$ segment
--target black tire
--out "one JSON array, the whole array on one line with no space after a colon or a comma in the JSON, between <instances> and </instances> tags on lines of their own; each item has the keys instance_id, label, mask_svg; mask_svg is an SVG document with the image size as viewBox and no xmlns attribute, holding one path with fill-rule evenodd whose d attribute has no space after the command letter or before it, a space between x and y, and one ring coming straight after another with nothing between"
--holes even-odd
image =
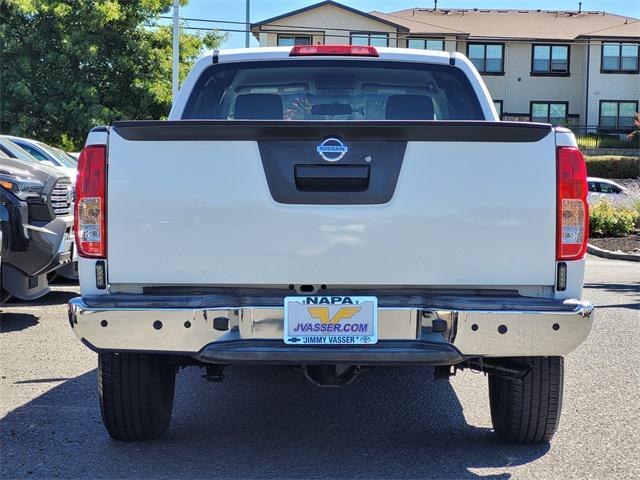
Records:
<instances>
[{"instance_id":1,"label":"black tire","mask_svg":"<svg viewBox=\"0 0 640 480\"><path fill-rule=\"evenodd\" d=\"M12 294L5 290L1 288L0 289L0 304L2 304L8 301L12 296Z\"/></svg>"},{"instance_id":2,"label":"black tire","mask_svg":"<svg viewBox=\"0 0 640 480\"><path fill-rule=\"evenodd\" d=\"M12 294L10 293L2 287L2 269L0 264L0 304L2 304L8 301L12 296ZM2 246L0 243L0 248L1 250Z\"/></svg>"},{"instance_id":3,"label":"black tire","mask_svg":"<svg viewBox=\"0 0 640 480\"><path fill-rule=\"evenodd\" d=\"M175 388L176 366L160 355L105 353L98 356L98 385L102 418L105 427L110 436L116 440L147 440L161 437L168 429L172 412Z\"/></svg>"},{"instance_id":4,"label":"black tire","mask_svg":"<svg viewBox=\"0 0 640 480\"><path fill-rule=\"evenodd\" d=\"M564 366L562 357L522 357L510 359L529 365L530 370L524 379L520 382L492 375L488 377L491 414L494 430L498 437L504 441L520 443L538 443L550 441L557 429L559 423L562 403Z\"/></svg>"}]
</instances>

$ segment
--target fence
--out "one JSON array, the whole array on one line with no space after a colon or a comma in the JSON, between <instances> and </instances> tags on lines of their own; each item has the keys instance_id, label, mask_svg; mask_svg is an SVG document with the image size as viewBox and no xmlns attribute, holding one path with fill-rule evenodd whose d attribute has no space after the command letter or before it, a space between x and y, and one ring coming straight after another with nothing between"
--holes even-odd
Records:
<instances>
[{"instance_id":1,"label":"fence","mask_svg":"<svg viewBox=\"0 0 640 480\"><path fill-rule=\"evenodd\" d=\"M636 135L634 139L630 140L626 137L630 133L632 126L628 130L614 130L608 129L595 125L567 125L565 126L574 132L579 147L584 148L613 148L636 149L640 149L640 136Z\"/></svg>"}]
</instances>

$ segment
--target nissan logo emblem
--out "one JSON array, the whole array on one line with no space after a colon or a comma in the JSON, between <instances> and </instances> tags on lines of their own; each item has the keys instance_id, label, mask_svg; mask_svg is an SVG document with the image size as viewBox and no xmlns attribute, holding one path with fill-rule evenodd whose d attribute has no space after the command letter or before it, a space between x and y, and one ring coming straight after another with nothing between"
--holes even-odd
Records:
<instances>
[{"instance_id":1,"label":"nissan logo emblem","mask_svg":"<svg viewBox=\"0 0 640 480\"><path fill-rule=\"evenodd\" d=\"M319 155L325 160L329 162L336 162L340 160L345 156L348 151L348 147L339 139L334 137L330 137L322 141L316 148Z\"/></svg>"}]
</instances>

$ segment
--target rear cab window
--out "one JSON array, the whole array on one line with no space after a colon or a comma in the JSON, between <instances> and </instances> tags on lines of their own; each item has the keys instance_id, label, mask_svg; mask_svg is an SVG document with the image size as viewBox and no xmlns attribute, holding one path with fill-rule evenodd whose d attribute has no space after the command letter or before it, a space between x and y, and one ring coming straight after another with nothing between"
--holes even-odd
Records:
<instances>
[{"instance_id":1,"label":"rear cab window","mask_svg":"<svg viewBox=\"0 0 640 480\"><path fill-rule=\"evenodd\" d=\"M415 120L484 120L484 116L475 92L465 74L454 66L412 62L356 60L290 60L243 62L211 65L200 77L190 95L183 113L182 119L320 121Z\"/></svg>"}]
</instances>

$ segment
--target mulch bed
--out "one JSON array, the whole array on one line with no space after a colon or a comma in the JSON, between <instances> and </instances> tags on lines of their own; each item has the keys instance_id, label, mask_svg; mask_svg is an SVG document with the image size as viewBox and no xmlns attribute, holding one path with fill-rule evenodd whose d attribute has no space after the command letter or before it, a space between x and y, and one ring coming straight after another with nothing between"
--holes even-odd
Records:
<instances>
[{"instance_id":1,"label":"mulch bed","mask_svg":"<svg viewBox=\"0 0 640 480\"><path fill-rule=\"evenodd\" d=\"M640 233L635 233L622 237L592 237L589 239L589 243L597 247L615 252L621 252L635 254L640 254Z\"/></svg>"}]
</instances>

